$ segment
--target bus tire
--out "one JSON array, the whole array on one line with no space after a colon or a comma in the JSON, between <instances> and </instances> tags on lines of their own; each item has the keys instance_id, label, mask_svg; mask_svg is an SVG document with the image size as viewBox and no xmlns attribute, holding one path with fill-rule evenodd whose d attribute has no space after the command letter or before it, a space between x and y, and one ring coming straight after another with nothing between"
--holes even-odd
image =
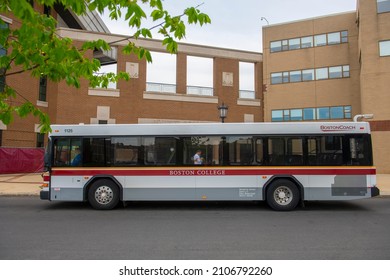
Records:
<instances>
[{"instance_id":1,"label":"bus tire","mask_svg":"<svg viewBox=\"0 0 390 280\"><path fill-rule=\"evenodd\" d=\"M107 179L100 179L94 182L93 182L88 191L88 200L90 204L94 209L101 210L108 210L112 209L118 205L119 199L119 189L117 185L111 180Z\"/></svg>"},{"instance_id":2,"label":"bus tire","mask_svg":"<svg viewBox=\"0 0 390 280\"><path fill-rule=\"evenodd\" d=\"M299 190L296 184L289 180L285 179L278 179L270 184L267 189L266 196L266 201L269 206L273 209L279 211L289 211L295 209L299 202L300 198Z\"/></svg>"}]
</instances>

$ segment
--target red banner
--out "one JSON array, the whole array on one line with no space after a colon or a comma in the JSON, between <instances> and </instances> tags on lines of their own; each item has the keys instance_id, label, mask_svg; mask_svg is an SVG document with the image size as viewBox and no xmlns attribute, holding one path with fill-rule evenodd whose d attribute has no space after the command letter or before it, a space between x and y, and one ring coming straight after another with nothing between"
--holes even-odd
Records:
<instances>
[{"instance_id":1,"label":"red banner","mask_svg":"<svg viewBox=\"0 0 390 280\"><path fill-rule=\"evenodd\" d=\"M23 173L35 173L42 172L44 167L44 148L0 148L0 174Z\"/></svg>"}]
</instances>

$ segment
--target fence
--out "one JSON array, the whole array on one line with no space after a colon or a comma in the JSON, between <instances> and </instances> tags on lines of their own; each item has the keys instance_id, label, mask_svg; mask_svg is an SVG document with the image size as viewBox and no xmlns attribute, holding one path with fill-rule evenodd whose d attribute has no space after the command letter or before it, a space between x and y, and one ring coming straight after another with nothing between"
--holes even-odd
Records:
<instances>
[{"instance_id":1,"label":"fence","mask_svg":"<svg viewBox=\"0 0 390 280\"><path fill-rule=\"evenodd\" d=\"M44 148L0 148L0 174L25 173L33 173L42 172L44 168Z\"/></svg>"}]
</instances>

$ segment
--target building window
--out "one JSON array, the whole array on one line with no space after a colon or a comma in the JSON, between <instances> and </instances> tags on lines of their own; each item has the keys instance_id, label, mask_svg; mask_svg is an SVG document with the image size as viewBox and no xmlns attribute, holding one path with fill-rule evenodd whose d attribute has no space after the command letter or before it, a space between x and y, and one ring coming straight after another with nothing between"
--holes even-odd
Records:
<instances>
[{"instance_id":1,"label":"building window","mask_svg":"<svg viewBox=\"0 0 390 280\"><path fill-rule=\"evenodd\" d=\"M318 47L319 46L325 46L327 43L326 38L326 34L320 34L322 35L318 35L314 36L314 46Z\"/></svg>"},{"instance_id":2,"label":"building window","mask_svg":"<svg viewBox=\"0 0 390 280\"><path fill-rule=\"evenodd\" d=\"M321 80L328 79L328 68L320 68L316 69L316 80Z\"/></svg>"},{"instance_id":3,"label":"building window","mask_svg":"<svg viewBox=\"0 0 390 280\"><path fill-rule=\"evenodd\" d=\"M390 12L390 0L377 0L377 12L380 13Z\"/></svg>"},{"instance_id":4,"label":"building window","mask_svg":"<svg viewBox=\"0 0 390 280\"><path fill-rule=\"evenodd\" d=\"M300 38L293 38L295 39L290 39L289 42L289 50L300 49L301 47L301 45Z\"/></svg>"},{"instance_id":5,"label":"building window","mask_svg":"<svg viewBox=\"0 0 390 280\"><path fill-rule=\"evenodd\" d=\"M46 102L47 96L47 78L45 75L44 77L40 77L39 90L39 101L43 101Z\"/></svg>"},{"instance_id":6,"label":"building window","mask_svg":"<svg viewBox=\"0 0 390 280\"><path fill-rule=\"evenodd\" d=\"M277 84L299 82L305 81L322 80L338 78L346 78L350 77L350 69L349 65L344 65L342 66L336 66L313 69L297 70L282 72L275 73L271 73L271 84Z\"/></svg>"},{"instance_id":7,"label":"building window","mask_svg":"<svg viewBox=\"0 0 390 280\"><path fill-rule=\"evenodd\" d=\"M305 37L301 38L301 47L304 48L308 48L313 47L313 36L307 36L309 37Z\"/></svg>"},{"instance_id":8,"label":"building window","mask_svg":"<svg viewBox=\"0 0 390 280\"><path fill-rule=\"evenodd\" d=\"M313 81L314 79L314 69L308 69L306 70L302 70L302 80L305 81Z\"/></svg>"},{"instance_id":9,"label":"building window","mask_svg":"<svg viewBox=\"0 0 390 280\"><path fill-rule=\"evenodd\" d=\"M278 110L272 110L271 114L271 118L272 122L278 122L301 121L325 120L338 119L351 119L352 114L351 106L333 106L331 107L307 108L282 109Z\"/></svg>"},{"instance_id":10,"label":"building window","mask_svg":"<svg viewBox=\"0 0 390 280\"><path fill-rule=\"evenodd\" d=\"M0 92L1 94L4 90L5 84L5 72L3 67L1 70L0 68Z\"/></svg>"},{"instance_id":11,"label":"building window","mask_svg":"<svg viewBox=\"0 0 390 280\"><path fill-rule=\"evenodd\" d=\"M315 120L316 118L315 112L315 108L304 108L303 111L303 120Z\"/></svg>"},{"instance_id":12,"label":"building window","mask_svg":"<svg viewBox=\"0 0 390 280\"><path fill-rule=\"evenodd\" d=\"M301 121L303 117L302 110L303 109L291 109L290 111L290 115L291 121Z\"/></svg>"},{"instance_id":13,"label":"building window","mask_svg":"<svg viewBox=\"0 0 390 280\"><path fill-rule=\"evenodd\" d=\"M299 71L290 71L290 82L301 82L302 80L302 72L298 70Z\"/></svg>"},{"instance_id":14,"label":"building window","mask_svg":"<svg viewBox=\"0 0 390 280\"><path fill-rule=\"evenodd\" d=\"M379 52L380 56L390 56L390 40L386 40L388 41L383 41L379 42Z\"/></svg>"},{"instance_id":15,"label":"building window","mask_svg":"<svg viewBox=\"0 0 390 280\"><path fill-rule=\"evenodd\" d=\"M331 107L330 110L330 118L333 119L342 119L344 116L344 110L342 106L337 106L339 107Z\"/></svg>"},{"instance_id":16,"label":"building window","mask_svg":"<svg viewBox=\"0 0 390 280\"><path fill-rule=\"evenodd\" d=\"M348 31L342 31L341 34L341 42L343 43L347 43L348 41Z\"/></svg>"},{"instance_id":17,"label":"building window","mask_svg":"<svg viewBox=\"0 0 390 280\"><path fill-rule=\"evenodd\" d=\"M323 120L330 119L329 107L323 107L321 108L317 108L317 117L319 120Z\"/></svg>"},{"instance_id":18,"label":"building window","mask_svg":"<svg viewBox=\"0 0 390 280\"><path fill-rule=\"evenodd\" d=\"M279 52L307 48L323 46L330 45L346 43L348 42L348 31L344 30L345 31L332 32L330 33L320 34L312 36L308 36L297 38L286 39L275 41L270 42L270 53Z\"/></svg>"},{"instance_id":19,"label":"building window","mask_svg":"<svg viewBox=\"0 0 390 280\"><path fill-rule=\"evenodd\" d=\"M50 6L48 6L44 5L44 14L49 17L51 13L51 9Z\"/></svg>"},{"instance_id":20,"label":"building window","mask_svg":"<svg viewBox=\"0 0 390 280\"><path fill-rule=\"evenodd\" d=\"M334 33L329 33L327 34L328 44L330 45L335 44L339 44L341 43L340 32L336 32Z\"/></svg>"},{"instance_id":21,"label":"building window","mask_svg":"<svg viewBox=\"0 0 390 280\"><path fill-rule=\"evenodd\" d=\"M271 73L271 84L279 84L283 83L282 78L282 73Z\"/></svg>"},{"instance_id":22,"label":"building window","mask_svg":"<svg viewBox=\"0 0 390 280\"><path fill-rule=\"evenodd\" d=\"M2 92L4 91L5 83L5 68L0 68L0 92ZM5 56L7 54L7 50L1 45L0 46L0 57L3 56ZM2 23L1 25L0 23L0 29L8 29L9 27L10 26L6 23Z\"/></svg>"},{"instance_id":23,"label":"building window","mask_svg":"<svg viewBox=\"0 0 390 280\"><path fill-rule=\"evenodd\" d=\"M44 147L44 138L45 134L39 133L37 133L36 136L36 147L40 148L43 147Z\"/></svg>"},{"instance_id":24,"label":"building window","mask_svg":"<svg viewBox=\"0 0 390 280\"><path fill-rule=\"evenodd\" d=\"M271 52L280 52L282 49L282 43L281 41L277 41L275 42L271 42L270 45Z\"/></svg>"},{"instance_id":25,"label":"building window","mask_svg":"<svg viewBox=\"0 0 390 280\"><path fill-rule=\"evenodd\" d=\"M351 106L344 106L344 118L348 119L352 118L352 111Z\"/></svg>"},{"instance_id":26,"label":"building window","mask_svg":"<svg viewBox=\"0 0 390 280\"><path fill-rule=\"evenodd\" d=\"M350 69L349 65L344 65L343 68L343 76L344 78L349 77L350 77Z\"/></svg>"},{"instance_id":27,"label":"building window","mask_svg":"<svg viewBox=\"0 0 390 280\"><path fill-rule=\"evenodd\" d=\"M271 119L272 117L272 122L279 122L283 121L283 110L273 110L271 114L272 114Z\"/></svg>"},{"instance_id":28,"label":"building window","mask_svg":"<svg viewBox=\"0 0 390 280\"><path fill-rule=\"evenodd\" d=\"M329 67L329 77L330 79L337 78L342 78L343 74L342 76L342 66L337 66L335 67Z\"/></svg>"}]
</instances>

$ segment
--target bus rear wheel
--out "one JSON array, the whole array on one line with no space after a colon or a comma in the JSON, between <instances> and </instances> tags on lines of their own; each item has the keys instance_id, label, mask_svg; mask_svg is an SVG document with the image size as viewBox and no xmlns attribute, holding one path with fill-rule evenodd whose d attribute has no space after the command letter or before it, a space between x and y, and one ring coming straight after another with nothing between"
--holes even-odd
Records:
<instances>
[{"instance_id":1,"label":"bus rear wheel","mask_svg":"<svg viewBox=\"0 0 390 280\"><path fill-rule=\"evenodd\" d=\"M88 200L91 205L94 209L101 210L109 210L114 208L118 204L119 200L119 189L117 185L113 181L106 179L100 179L94 182L93 182L88 192Z\"/></svg>"},{"instance_id":2,"label":"bus rear wheel","mask_svg":"<svg viewBox=\"0 0 390 280\"><path fill-rule=\"evenodd\" d=\"M297 185L289 180L285 179L280 179L271 183L267 190L267 196L266 194L267 204L273 209L279 211L289 211L295 209L299 202L300 198L299 191Z\"/></svg>"}]
</instances>

